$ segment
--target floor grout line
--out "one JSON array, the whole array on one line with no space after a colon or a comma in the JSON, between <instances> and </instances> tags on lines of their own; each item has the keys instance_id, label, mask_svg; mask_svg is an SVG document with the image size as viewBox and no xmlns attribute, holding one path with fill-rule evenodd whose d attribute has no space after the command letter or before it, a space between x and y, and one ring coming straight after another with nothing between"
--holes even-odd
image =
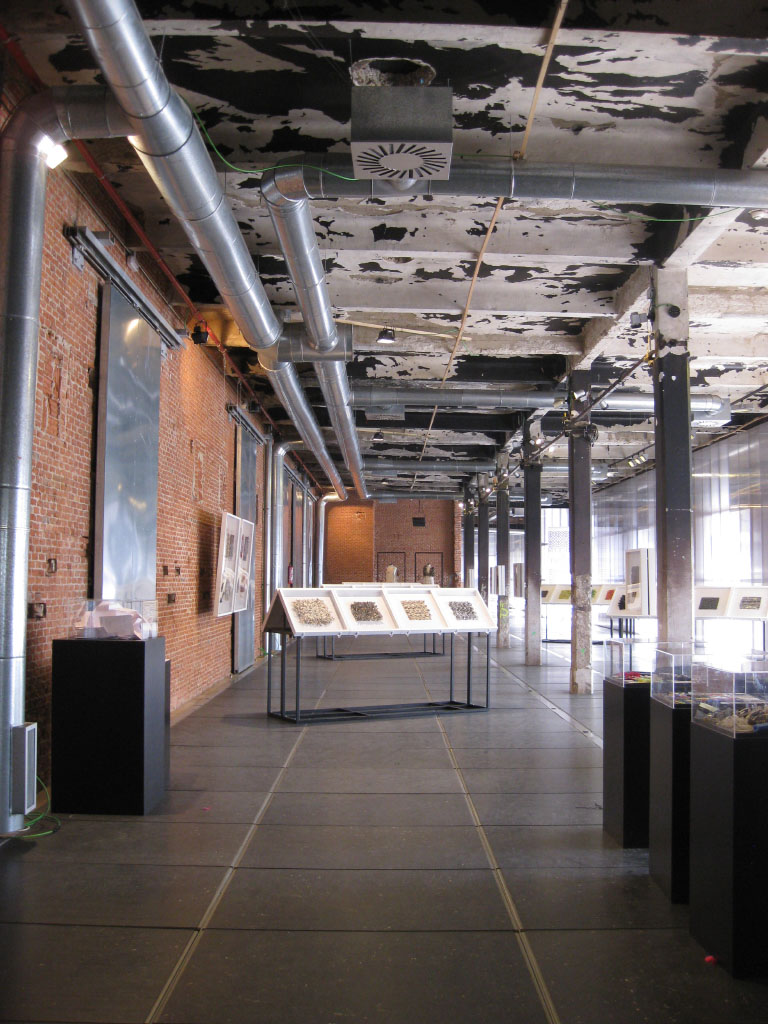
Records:
<instances>
[{"instance_id":1,"label":"floor grout line","mask_svg":"<svg viewBox=\"0 0 768 1024\"><path fill-rule=\"evenodd\" d=\"M549 1024L561 1024L559 1015L523 926L522 920L507 885L468 788L461 768L440 717L438 714L437 722L454 769L460 782L468 809L473 820L476 832L483 848L523 958ZM416 667L430 701L432 696L425 678L417 663Z\"/></svg>"},{"instance_id":2,"label":"floor grout line","mask_svg":"<svg viewBox=\"0 0 768 1024\"><path fill-rule=\"evenodd\" d=\"M293 758L308 730L306 724L295 741L291 750L273 782L264 800L224 875L207 908L182 952L145 1020L144 1024L154 1024L167 1005L188 965L207 927L233 880L235 873L256 833ZM316 705L322 700L325 690L317 700Z\"/></svg>"}]
</instances>

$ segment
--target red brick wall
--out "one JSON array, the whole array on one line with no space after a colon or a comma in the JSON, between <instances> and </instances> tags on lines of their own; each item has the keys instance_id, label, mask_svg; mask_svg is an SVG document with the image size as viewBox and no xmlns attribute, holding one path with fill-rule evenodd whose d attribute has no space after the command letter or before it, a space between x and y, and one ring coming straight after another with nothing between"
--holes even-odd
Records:
<instances>
[{"instance_id":1,"label":"red brick wall","mask_svg":"<svg viewBox=\"0 0 768 1024\"><path fill-rule=\"evenodd\" d=\"M349 501L342 503L329 502L327 508L324 583L367 582L375 580L374 543L374 526L376 511L382 507L378 504Z\"/></svg>"},{"instance_id":2,"label":"red brick wall","mask_svg":"<svg viewBox=\"0 0 768 1024\"><path fill-rule=\"evenodd\" d=\"M40 724L40 777L49 777L51 640L68 635L77 607L91 595L90 570L92 481L95 429L95 394L90 385L97 363L99 280L91 269L78 270L72 265L71 250L61 231L64 225L75 223L122 236L122 221L86 175L68 176L64 169L50 172L46 211L44 259L41 282L41 319L33 465L28 600L46 604L46 618L27 622L27 718ZM224 407L237 397L216 363L202 350L188 343L186 351L166 355L161 369L158 510L158 580L159 626L172 662L172 703L175 708L227 678L231 669L231 617L214 618L213 604L220 515L234 508L234 427ZM255 541L258 619L255 645L257 655L261 646L264 452L259 459L259 520ZM142 273L130 273L135 283L170 321L175 316L165 303L165 285L155 287L151 262L142 256ZM126 269L125 250L118 241L110 253ZM56 559L56 573L49 573L48 559ZM174 605L167 602L169 592L177 595Z\"/></svg>"},{"instance_id":3,"label":"red brick wall","mask_svg":"<svg viewBox=\"0 0 768 1024\"><path fill-rule=\"evenodd\" d=\"M448 585L453 582L454 564L454 502L434 500L406 500L393 503L375 503L374 567L385 558L378 559L378 552L405 552L405 577L401 582L418 582L421 578L422 566L431 561L437 572L436 581L439 585L440 558L442 554L443 585ZM426 522L425 527L415 527L412 519L416 517L423 517Z\"/></svg>"},{"instance_id":4,"label":"red brick wall","mask_svg":"<svg viewBox=\"0 0 768 1024\"><path fill-rule=\"evenodd\" d=\"M463 573L463 525L462 510L459 506L459 502L453 502L454 513L453 528L453 547L454 569L456 576L455 585L460 587L463 583L462 577Z\"/></svg>"}]
</instances>

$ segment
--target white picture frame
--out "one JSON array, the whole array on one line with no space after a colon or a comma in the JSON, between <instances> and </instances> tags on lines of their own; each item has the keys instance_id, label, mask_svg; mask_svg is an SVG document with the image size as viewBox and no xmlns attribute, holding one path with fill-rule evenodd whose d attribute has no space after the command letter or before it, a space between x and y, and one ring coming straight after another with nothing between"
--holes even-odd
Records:
<instances>
[{"instance_id":1,"label":"white picture frame","mask_svg":"<svg viewBox=\"0 0 768 1024\"><path fill-rule=\"evenodd\" d=\"M253 562L253 539L255 531L255 523L240 518L237 546L237 561L235 573L235 585L233 605L233 613L248 609L251 579L251 569Z\"/></svg>"},{"instance_id":2,"label":"white picture frame","mask_svg":"<svg viewBox=\"0 0 768 1024\"><path fill-rule=\"evenodd\" d=\"M227 513L222 513L216 580L216 616L220 617L232 614L234 603L238 548L238 540L241 520L237 516Z\"/></svg>"}]
</instances>

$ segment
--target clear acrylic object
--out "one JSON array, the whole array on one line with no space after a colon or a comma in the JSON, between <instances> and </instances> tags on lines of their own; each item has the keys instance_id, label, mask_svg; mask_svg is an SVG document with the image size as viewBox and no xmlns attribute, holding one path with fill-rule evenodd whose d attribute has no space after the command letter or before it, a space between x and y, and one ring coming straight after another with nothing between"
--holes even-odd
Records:
<instances>
[{"instance_id":1,"label":"clear acrylic object","mask_svg":"<svg viewBox=\"0 0 768 1024\"><path fill-rule=\"evenodd\" d=\"M764 733L768 738L768 669L763 661L746 661L736 669L707 665L704 672L695 674L692 684L692 717L694 721L735 736L759 733Z\"/></svg>"},{"instance_id":2,"label":"clear acrylic object","mask_svg":"<svg viewBox=\"0 0 768 1024\"><path fill-rule=\"evenodd\" d=\"M690 706L693 679L706 671L704 645L692 641L667 641L655 651L655 662L651 675L651 697L671 706Z\"/></svg>"},{"instance_id":3,"label":"clear acrylic object","mask_svg":"<svg viewBox=\"0 0 768 1024\"><path fill-rule=\"evenodd\" d=\"M91 599L82 602L73 618L70 634L72 638L101 639L147 639L158 636L158 605L156 600L124 601L106 599L98 601Z\"/></svg>"},{"instance_id":4,"label":"clear acrylic object","mask_svg":"<svg viewBox=\"0 0 768 1024\"><path fill-rule=\"evenodd\" d=\"M604 646L604 655L605 677L613 682L624 686L642 684L648 685L651 681L651 674L654 663L654 654L657 641L641 640L628 638L623 640L606 640Z\"/></svg>"}]
</instances>

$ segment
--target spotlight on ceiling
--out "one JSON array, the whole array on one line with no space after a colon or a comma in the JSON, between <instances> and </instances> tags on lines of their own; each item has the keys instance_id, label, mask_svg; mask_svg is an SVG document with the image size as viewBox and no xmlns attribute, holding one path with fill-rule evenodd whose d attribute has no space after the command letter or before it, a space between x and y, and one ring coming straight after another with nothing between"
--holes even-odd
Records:
<instances>
[{"instance_id":1,"label":"spotlight on ceiling","mask_svg":"<svg viewBox=\"0 0 768 1024\"><path fill-rule=\"evenodd\" d=\"M372 437L372 441L375 442L383 441L384 439L383 434L381 430L377 430Z\"/></svg>"},{"instance_id":2,"label":"spotlight on ceiling","mask_svg":"<svg viewBox=\"0 0 768 1024\"><path fill-rule=\"evenodd\" d=\"M378 344L390 345L395 343L395 334L393 329L389 328L383 328L379 333L376 340Z\"/></svg>"}]
</instances>

